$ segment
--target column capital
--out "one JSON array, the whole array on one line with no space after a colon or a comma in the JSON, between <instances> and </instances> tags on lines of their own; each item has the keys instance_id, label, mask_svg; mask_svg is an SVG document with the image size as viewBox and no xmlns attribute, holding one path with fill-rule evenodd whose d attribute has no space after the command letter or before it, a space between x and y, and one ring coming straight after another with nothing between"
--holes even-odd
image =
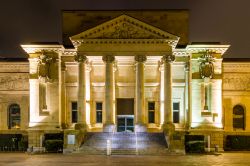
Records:
<instances>
[{"instance_id":1,"label":"column capital","mask_svg":"<svg viewBox=\"0 0 250 166\"><path fill-rule=\"evenodd\" d=\"M78 62L86 62L87 60L87 58L85 54L78 52L77 53L74 57L75 61Z\"/></svg>"},{"instance_id":2,"label":"column capital","mask_svg":"<svg viewBox=\"0 0 250 166\"><path fill-rule=\"evenodd\" d=\"M135 60L136 62L140 62L144 63L147 59L146 55L135 55Z\"/></svg>"},{"instance_id":3,"label":"column capital","mask_svg":"<svg viewBox=\"0 0 250 166\"><path fill-rule=\"evenodd\" d=\"M191 71L190 70L190 66L189 62L186 62L184 67L184 71L187 72Z\"/></svg>"},{"instance_id":4,"label":"column capital","mask_svg":"<svg viewBox=\"0 0 250 166\"><path fill-rule=\"evenodd\" d=\"M167 55L163 55L162 60L164 62L172 63L175 59L175 56L172 54L165 54Z\"/></svg>"},{"instance_id":5,"label":"column capital","mask_svg":"<svg viewBox=\"0 0 250 166\"><path fill-rule=\"evenodd\" d=\"M113 63L115 60L115 56L111 55L104 55L103 57L102 55L102 60L106 63Z\"/></svg>"}]
</instances>

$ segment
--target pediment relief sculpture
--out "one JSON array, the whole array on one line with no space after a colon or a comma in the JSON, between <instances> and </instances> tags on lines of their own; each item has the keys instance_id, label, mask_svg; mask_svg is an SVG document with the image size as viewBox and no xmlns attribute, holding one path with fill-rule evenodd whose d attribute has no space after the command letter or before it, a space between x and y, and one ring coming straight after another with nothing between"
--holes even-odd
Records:
<instances>
[{"instance_id":1,"label":"pediment relief sculpture","mask_svg":"<svg viewBox=\"0 0 250 166\"><path fill-rule=\"evenodd\" d=\"M165 31L159 29L155 27L140 21L136 19L126 15L121 15L121 16L106 22L79 34L71 37L71 40L92 39L166 39L179 41L179 37L176 36Z\"/></svg>"}]
</instances>

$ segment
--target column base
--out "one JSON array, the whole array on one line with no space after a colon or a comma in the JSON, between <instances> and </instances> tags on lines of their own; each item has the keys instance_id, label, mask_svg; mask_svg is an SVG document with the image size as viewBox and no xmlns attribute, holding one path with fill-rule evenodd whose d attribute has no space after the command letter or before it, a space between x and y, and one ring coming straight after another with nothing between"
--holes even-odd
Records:
<instances>
[{"instance_id":1,"label":"column base","mask_svg":"<svg viewBox=\"0 0 250 166\"><path fill-rule=\"evenodd\" d=\"M175 132L175 127L173 123L171 122L167 122L162 125L163 133L164 131L165 135L169 135L173 134L174 130Z\"/></svg>"},{"instance_id":2,"label":"column base","mask_svg":"<svg viewBox=\"0 0 250 166\"><path fill-rule=\"evenodd\" d=\"M135 127L135 132L147 132L147 128L145 124L136 124Z\"/></svg>"},{"instance_id":3,"label":"column base","mask_svg":"<svg viewBox=\"0 0 250 166\"><path fill-rule=\"evenodd\" d=\"M74 128L76 129L74 130L86 130L87 132L87 125L84 123L76 123Z\"/></svg>"},{"instance_id":4,"label":"column base","mask_svg":"<svg viewBox=\"0 0 250 166\"><path fill-rule=\"evenodd\" d=\"M113 124L105 124L103 127L103 132L115 132L116 130L116 126Z\"/></svg>"}]
</instances>

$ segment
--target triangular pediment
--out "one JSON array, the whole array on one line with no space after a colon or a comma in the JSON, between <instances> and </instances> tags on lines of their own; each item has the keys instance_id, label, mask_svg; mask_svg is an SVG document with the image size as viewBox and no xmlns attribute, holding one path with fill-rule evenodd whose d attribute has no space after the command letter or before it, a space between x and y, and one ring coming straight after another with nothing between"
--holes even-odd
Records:
<instances>
[{"instance_id":1,"label":"triangular pediment","mask_svg":"<svg viewBox=\"0 0 250 166\"><path fill-rule=\"evenodd\" d=\"M70 38L73 41L88 39L165 39L169 40L178 41L179 37L162 30L153 26L136 19L131 17L127 15L122 15L120 16L115 18L111 20L101 24L93 28L87 30Z\"/></svg>"}]
</instances>

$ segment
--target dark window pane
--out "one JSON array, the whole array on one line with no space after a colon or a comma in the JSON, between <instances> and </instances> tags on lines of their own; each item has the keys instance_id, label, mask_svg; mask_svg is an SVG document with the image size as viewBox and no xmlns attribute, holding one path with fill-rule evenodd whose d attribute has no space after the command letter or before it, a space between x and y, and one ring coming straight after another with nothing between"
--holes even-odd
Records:
<instances>
[{"instance_id":1,"label":"dark window pane","mask_svg":"<svg viewBox=\"0 0 250 166\"><path fill-rule=\"evenodd\" d=\"M75 111L72 111L72 123L77 123L77 119L78 115L76 114L79 112Z\"/></svg>"},{"instance_id":2,"label":"dark window pane","mask_svg":"<svg viewBox=\"0 0 250 166\"><path fill-rule=\"evenodd\" d=\"M125 118L118 118L118 126L125 126Z\"/></svg>"},{"instance_id":3,"label":"dark window pane","mask_svg":"<svg viewBox=\"0 0 250 166\"><path fill-rule=\"evenodd\" d=\"M77 102L72 102L71 108L73 109L71 110L77 110Z\"/></svg>"},{"instance_id":4,"label":"dark window pane","mask_svg":"<svg viewBox=\"0 0 250 166\"><path fill-rule=\"evenodd\" d=\"M96 105L96 110L102 110L102 102L97 102Z\"/></svg>"},{"instance_id":5,"label":"dark window pane","mask_svg":"<svg viewBox=\"0 0 250 166\"><path fill-rule=\"evenodd\" d=\"M179 110L180 108L180 103L173 103L173 110Z\"/></svg>"},{"instance_id":6,"label":"dark window pane","mask_svg":"<svg viewBox=\"0 0 250 166\"><path fill-rule=\"evenodd\" d=\"M179 115L179 111L175 111L177 112L173 112L173 123L179 123L179 117L180 119Z\"/></svg>"},{"instance_id":7,"label":"dark window pane","mask_svg":"<svg viewBox=\"0 0 250 166\"><path fill-rule=\"evenodd\" d=\"M20 120L21 122L20 115L20 109L19 105L15 104L12 104L9 108L9 120L8 127L9 129L14 128L19 128L20 126Z\"/></svg>"},{"instance_id":8,"label":"dark window pane","mask_svg":"<svg viewBox=\"0 0 250 166\"><path fill-rule=\"evenodd\" d=\"M155 102L148 102L148 110L155 110Z\"/></svg>"},{"instance_id":9,"label":"dark window pane","mask_svg":"<svg viewBox=\"0 0 250 166\"><path fill-rule=\"evenodd\" d=\"M149 111L148 122L151 123L155 123L155 112L153 111Z\"/></svg>"},{"instance_id":10,"label":"dark window pane","mask_svg":"<svg viewBox=\"0 0 250 166\"><path fill-rule=\"evenodd\" d=\"M102 123L102 111L97 111L96 114L96 123Z\"/></svg>"},{"instance_id":11,"label":"dark window pane","mask_svg":"<svg viewBox=\"0 0 250 166\"><path fill-rule=\"evenodd\" d=\"M71 112L72 114L71 113L72 117L71 115L72 120L71 118L72 123L77 123L78 116L77 107L77 102L72 102L71 105Z\"/></svg>"},{"instance_id":12,"label":"dark window pane","mask_svg":"<svg viewBox=\"0 0 250 166\"><path fill-rule=\"evenodd\" d=\"M127 126L133 126L133 118L127 118Z\"/></svg>"},{"instance_id":13,"label":"dark window pane","mask_svg":"<svg viewBox=\"0 0 250 166\"><path fill-rule=\"evenodd\" d=\"M233 128L243 129L244 131L245 126L244 117L245 119L244 115L245 117L244 112L244 108L240 105L236 105L235 107L234 105L233 112Z\"/></svg>"}]
</instances>

